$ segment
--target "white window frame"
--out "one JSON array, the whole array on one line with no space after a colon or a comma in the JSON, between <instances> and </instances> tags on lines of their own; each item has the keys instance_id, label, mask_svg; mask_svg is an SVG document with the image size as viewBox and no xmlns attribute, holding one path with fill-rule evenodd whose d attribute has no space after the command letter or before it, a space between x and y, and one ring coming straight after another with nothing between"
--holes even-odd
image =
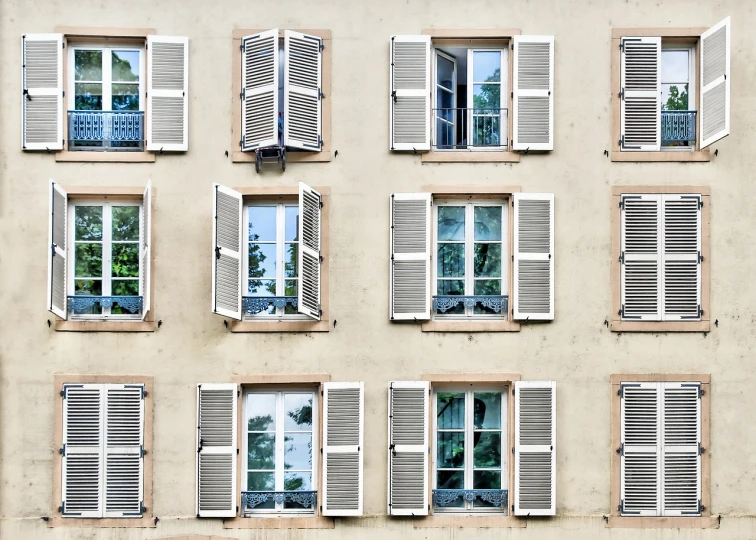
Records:
<instances>
[{"instance_id":1,"label":"white window frame","mask_svg":"<svg viewBox=\"0 0 756 540\"><path fill-rule=\"evenodd\" d=\"M438 431L438 393L465 393L465 437L464 441L465 453L465 474L464 489L473 489L474 455L474 449L472 442L475 433L474 422L474 393L501 393L501 425L500 430L476 430L480 431L501 431L501 489L508 490L508 504L500 508L473 508L473 502L464 501L463 507L456 508L438 507L432 504L432 513L439 513L508 515L512 497L512 489L508 488L509 480L509 467L510 463L508 450L511 446L509 439L509 424L508 407L510 384L499 386L462 387L458 386L433 386L431 395L432 403L431 409L432 435L431 451L432 461L432 489L437 489ZM473 402L473 406L468 405Z\"/></svg>"},{"instance_id":2,"label":"white window frame","mask_svg":"<svg viewBox=\"0 0 756 540\"><path fill-rule=\"evenodd\" d=\"M688 71L689 75L688 90L688 102L689 106L688 110L696 110L696 130L695 128L696 140L691 145L681 146L665 146L660 142L660 151L666 152L670 151L677 152L681 151L685 152L694 151L699 143L698 139L700 138L699 121L700 105L697 101L696 87L697 43L665 43L665 38L662 36L661 59L662 68L660 72L660 77L662 89L665 84L674 84L663 80L664 65L664 52L671 51L683 51L688 52L689 58L689 64ZM664 111L664 102L662 102L661 115Z\"/></svg>"},{"instance_id":3,"label":"white window frame","mask_svg":"<svg viewBox=\"0 0 756 540\"><path fill-rule=\"evenodd\" d=\"M432 72L433 80L432 84L434 89L432 103L432 108L435 112L432 116L432 120L433 124L431 128L434 135L433 139L438 146L437 137L438 137L437 128L437 124L439 120L449 123L444 119L438 117L438 94L439 90L449 92L449 89L439 84L438 79L438 70L437 68L439 56L451 62L453 66L453 88L451 91L452 96L453 120L451 124L453 127L452 147L456 146L457 109L458 99L457 85L458 85L457 63L455 58L445 53L441 49L432 48ZM456 150L454 148L441 148L440 151Z\"/></svg>"}]
</instances>

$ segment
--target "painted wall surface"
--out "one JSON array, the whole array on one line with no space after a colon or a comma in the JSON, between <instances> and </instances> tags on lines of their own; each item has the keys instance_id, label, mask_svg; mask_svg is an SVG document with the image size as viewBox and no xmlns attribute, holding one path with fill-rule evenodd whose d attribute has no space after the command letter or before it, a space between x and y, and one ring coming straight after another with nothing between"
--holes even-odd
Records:
<instances>
[{"instance_id":1,"label":"painted wall surface","mask_svg":"<svg viewBox=\"0 0 756 540\"><path fill-rule=\"evenodd\" d=\"M617 0L402 1L360 2L159 0L122 2L83 0L0 0L0 334L0 537L11 540L139 540L197 534L204 538L336 539L363 538L442 539L463 535L484 539L683 538L756 538L756 430L749 425L753 407L756 292L753 277L756 214L752 194L756 157L751 139L756 130L756 37L753 4L738 0L712 2ZM530 520L526 529L416 530L410 521L385 518L387 381L418 379L424 372L520 372L523 379L558 381L557 518ZM194 519L195 385L199 382L227 382L239 374L329 372L333 381L366 380L365 519L337 519L334 531L226 531L219 520ZM414 192L426 185L520 185L524 191L556 194L556 321L522 326L520 333L421 333L419 326L391 324L387 318L389 229L388 200L391 192ZM52 31L56 25L155 28L158 34L190 37L190 151L183 155L160 155L155 163L56 163L53 155L20 151L20 35ZM528 155L516 164L421 164L420 156L388 153L388 36L438 28L493 28L520 28L524 34L555 35L555 151L544 155ZM332 188L330 216L331 331L319 334L231 334L210 310L211 186L295 186L299 181ZM603 153L610 148L610 44L612 27L707 27L732 16L732 135L712 147L720 152L708 163L612 163ZM722 515L721 530L608 530L601 515L610 513L610 373L711 373L712 513ZM150 178L155 189L155 296L162 328L149 334L55 332L45 307L49 178L73 186L142 186ZM47 529L40 517L52 515L53 427L53 374L154 374L154 515L161 517L157 529ZM719 322L708 334L615 334L603 325L610 314L610 198L612 185L711 185L711 319ZM231 151L232 81L231 41L233 28L330 28L333 42L332 140L338 155L331 163L291 163L284 175L273 167L258 176L250 164L231 163L223 152Z\"/></svg>"}]
</instances>

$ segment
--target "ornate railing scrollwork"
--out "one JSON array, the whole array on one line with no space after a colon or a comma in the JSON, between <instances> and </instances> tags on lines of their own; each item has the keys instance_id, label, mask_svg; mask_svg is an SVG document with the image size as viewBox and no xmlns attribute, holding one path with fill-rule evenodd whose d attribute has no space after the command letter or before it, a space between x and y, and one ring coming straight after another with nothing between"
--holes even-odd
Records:
<instances>
[{"instance_id":1,"label":"ornate railing scrollwork","mask_svg":"<svg viewBox=\"0 0 756 540\"><path fill-rule=\"evenodd\" d=\"M462 303L467 308L472 308L478 305L492 310L496 313L506 313L508 308L508 296L504 295L476 295L472 296L452 295L439 295L433 297L433 310L437 313L444 313Z\"/></svg>"},{"instance_id":2,"label":"ornate railing scrollwork","mask_svg":"<svg viewBox=\"0 0 756 540\"><path fill-rule=\"evenodd\" d=\"M665 142L683 142L696 140L696 111L682 110L664 110L661 114L661 139Z\"/></svg>"},{"instance_id":3,"label":"ornate railing scrollwork","mask_svg":"<svg viewBox=\"0 0 756 540\"><path fill-rule=\"evenodd\" d=\"M242 305L244 313L254 315L266 311L271 305L281 310L288 304L295 308L297 307L298 301L296 296L254 297L244 296L242 299Z\"/></svg>"},{"instance_id":4,"label":"ornate railing scrollwork","mask_svg":"<svg viewBox=\"0 0 756 540\"><path fill-rule=\"evenodd\" d=\"M88 296L82 295L80 296L68 296L68 306L69 310L76 314L83 314L92 308L95 304L99 304L103 309L107 309L112 308L115 303L125 310L133 314L140 313L143 308L143 296Z\"/></svg>"},{"instance_id":5,"label":"ornate railing scrollwork","mask_svg":"<svg viewBox=\"0 0 756 540\"><path fill-rule=\"evenodd\" d=\"M450 505L461 499L467 502L472 502L478 499L481 501L489 503L495 506L501 506L506 507L508 498L508 490L494 490L492 489L486 490L479 489L467 490L438 489L433 491L433 504L437 507L445 507Z\"/></svg>"},{"instance_id":6,"label":"ornate railing scrollwork","mask_svg":"<svg viewBox=\"0 0 756 540\"><path fill-rule=\"evenodd\" d=\"M142 150L144 138L144 111L82 111L74 110L68 112L68 128L69 150L124 150L129 151Z\"/></svg>"},{"instance_id":7,"label":"ornate railing scrollwork","mask_svg":"<svg viewBox=\"0 0 756 540\"><path fill-rule=\"evenodd\" d=\"M248 491L242 491L242 510L251 510L258 506L272 499L276 503L281 504L287 502L299 504L305 508L315 508L317 501L317 491L294 491L272 492Z\"/></svg>"}]
</instances>

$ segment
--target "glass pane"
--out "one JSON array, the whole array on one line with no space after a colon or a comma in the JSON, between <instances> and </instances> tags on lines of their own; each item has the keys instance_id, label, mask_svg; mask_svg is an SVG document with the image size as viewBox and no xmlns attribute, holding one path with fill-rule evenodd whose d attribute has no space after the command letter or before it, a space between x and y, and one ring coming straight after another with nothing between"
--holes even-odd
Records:
<instances>
[{"instance_id":1,"label":"glass pane","mask_svg":"<svg viewBox=\"0 0 756 540\"><path fill-rule=\"evenodd\" d=\"M438 116L450 122L452 122L454 118L452 110L454 106L454 96L452 92L442 89L438 89L437 94L437 109L444 109L439 111L438 112Z\"/></svg>"},{"instance_id":2,"label":"glass pane","mask_svg":"<svg viewBox=\"0 0 756 540\"><path fill-rule=\"evenodd\" d=\"M102 226L103 206L75 206L75 240L102 240Z\"/></svg>"},{"instance_id":3,"label":"glass pane","mask_svg":"<svg viewBox=\"0 0 756 540\"><path fill-rule=\"evenodd\" d=\"M662 84L662 106L663 110L689 110L689 103L688 84Z\"/></svg>"},{"instance_id":4,"label":"glass pane","mask_svg":"<svg viewBox=\"0 0 756 540\"><path fill-rule=\"evenodd\" d=\"M454 244L438 243L437 266L437 277L464 277L465 273L465 244Z\"/></svg>"},{"instance_id":5,"label":"glass pane","mask_svg":"<svg viewBox=\"0 0 756 540\"><path fill-rule=\"evenodd\" d=\"M502 144L501 137L501 121L497 110L493 109L489 109L489 111L496 111L495 114L488 114L474 115L472 119L472 133L474 146L493 146L497 147ZM476 111L484 111L480 109Z\"/></svg>"},{"instance_id":6,"label":"glass pane","mask_svg":"<svg viewBox=\"0 0 756 540\"><path fill-rule=\"evenodd\" d=\"M268 279L267 280L259 279L250 279L248 282L247 296L276 296L276 281ZM275 313L275 309L271 307L268 312L271 313Z\"/></svg>"},{"instance_id":7,"label":"glass pane","mask_svg":"<svg viewBox=\"0 0 756 540\"><path fill-rule=\"evenodd\" d=\"M464 470L457 471L439 470L437 473L437 489L464 489ZM448 505L452 507L456 505Z\"/></svg>"},{"instance_id":8,"label":"glass pane","mask_svg":"<svg viewBox=\"0 0 756 540\"><path fill-rule=\"evenodd\" d=\"M298 222L299 210L298 206L285 206L285 240L290 241L294 241L298 240Z\"/></svg>"},{"instance_id":9,"label":"glass pane","mask_svg":"<svg viewBox=\"0 0 756 540\"><path fill-rule=\"evenodd\" d=\"M263 394L253 393L248 395L247 401L248 431L275 431L276 394Z\"/></svg>"},{"instance_id":10,"label":"glass pane","mask_svg":"<svg viewBox=\"0 0 756 540\"><path fill-rule=\"evenodd\" d=\"M501 471L474 471L473 476L473 489L501 489Z\"/></svg>"},{"instance_id":11,"label":"glass pane","mask_svg":"<svg viewBox=\"0 0 756 540\"><path fill-rule=\"evenodd\" d=\"M112 80L120 82L139 81L139 59L140 53L137 51L112 51L111 57L112 59Z\"/></svg>"},{"instance_id":12,"label":"glass pane","mask_svg":"<svg viewBox=\"0 0 756 540\"><path fill-rule=\"evenodd\" d=\"M79 296L102 296L102 282L99 280L74 280L74 295ZM75 310L75 313L81 315L95 315L103 313L100 303L94 303L91 308L80 310Z\"/></svg>"},{"instance_id":13,"label":"glass pane","mask_svg":"<svg viewBox=\"0 0 756 540\"><path fill-rule=\"evenodd\" d=\"M502 294L501 291L501 280L492 280L475 280L474 295L493 295L497 296Z\"/></svg>"},{"instance_id":14,"label":"glass pane","mask_svg":"<svg viewBox=\"0 0 756 540\"><path fill-rule=\"evenodd\" d=\"M139 280L114 280L111 281L111 292L113 296L139 296Z\"/></svg>"},{"instance_id":15,"label":"glass pane","mask_svg":"<svg viewBox=\"0 0 756 540\"><path fill-rule=\"evenodd\" d=\"M285 261L284 276L293 278L298 277L297 272L297 260L298 244L291 244L287 243L285 246L285 250L284 257Z\"/></svg>"},{"instance_id":16,"label":"glass pane","mask_svg":"<svg viewBox=\"0 0 756 540\"><path fill-rule=\"evenodd\" d=\"M249 251L248 261L249 269L249 273L248 277L259 277L276 278L276 244L249 244Z\"/></svg>"},{"instance_id":17,"label":"glass pane","mask_svg":"<svg viewBox=\"0 0 756 540\"><path fill-rule=\"evenodd\" d=\"M453 111L449 110L444 111L437 111L436 130L436 146L441 149L453 147L455 138L455 126L453 123Z\"/></svg>"},{"instance_id":18,"label":"glass pane","mask_svg":"<svg viewBox=\"0 0 756 540\"><path fill-rule=\"evenodd\" d=\"M284 470L312 470L312 433L298 433L286 432L284 435Z\"/></svg>"},{"instance_id":19,"label":"glass pane","mask_svg":"<svg viewBox=\"0 0 756 540\"><path fill-rule=\"evenodd\" d=\"M74 54L75 56L74 62L75 66L75 81L102 81L102 51L98 50L75 50Z\"/></svg>"},{"instance_id":20,"label":"glass pane","mask_svg":"<svg viewBox=\"0 0 756 540\"><path fill-rule=\"evenodd\" d=\"M313 395L308 393L288 393L284 395L284 405L285 409L284 426L285 430L312 430L312 413Z\"/></svg>"},{"instance_id":21,"label":"glass pane","mask_svg":"<svg viewBox=\"0 0 756 540\"><path fill-rule=\"evenodd\" d=\"M473 104L476 114L500 114L501 104L501 84L474 84ZM487 125L491 125L490 118Z\"/></svg>"},{"instance_id":22,"label":"glass pane","mask_svg":"<svg viewBox=\"0 0 756 540\"><path fill-rule=\"evenodd\" d=\"M476 432L474 435L474 444L473 459L475 468L501 468L501 434L498 432Z\"/></svg>"},{"instance_id":23,"label":"glass pane","mask_svg":"<svg viewBox=\"0 0 756 540\"><path fill-rule=\"evenodd\" d=\"M474 209L475 225L474 238L477 241L502 241L502 206L476 206Z\"/></svg>"},{"instance_id":24,"label":"glass pane","mask_svg":"<svg viewBox=\"0 0 756 540\"><path fill-rule=\"evenodd\" d=\"M287 279L285 282L285 289L284 296L297 296L297 286L298 280ZM288 304L287 307L288 309Z\"/></svg>"},{"instance_id":25,"label":"glass pane","mask_svg":"<svg viewBox=\"0 0 756 540\"><path fill-rule=\"evenodd\" d=\"M498 51L473 51L473 82L492 82L501 80L501 53Z\"/></svg>"},{"instance_id":26,"label":"glass pane","mask_svg":"<svg viewBox=\"0 0 756 540\"><path fill-rule=\"evenodd\" d=\"M112 277L139 277L139 247L138 243L125 243L123 244L112 244Z\"/></svg>"},{"instance_id":27,"label":"glass pane","mask_svg":"<svg viewBox=\"0 0 756 540\"><path fill-rule=\"evenodd\" d=\"M130 240L135 241L139 241L139 230L140 208L137 206L114 206L112 209L112 240L117 241L126 241Z\"/></svg>"},{"instance_id":28,"label":"glass pane","mask_svg":"<svg viewBox=\"0 0 756 540\"><path fill-rule=\"evenodd\" d=\"M464 295L464 282L461 280L437 280L437 294L443 296L459 296ZM460 302L454 308L448 309L442 313L447 314L465 314L465 309L464 304Z\"/></svg>"},{"instance_id":29,"label":"glass pane","mask_svg":"<svg viewBox=\"0 0 756 540\"><path fill-rule=\"evenodd\" d=\"M501 429L501 393L495 392L476 392L474 395L474 425L475 429Z\"/></svg>"},{"instance_id":30,"label":"glass pane","mask_svg":"<svg viewBox=\"0 0 756 540\"><path fill-rule=\"evenodd\" d=\"M275 491L275 477L274 473L250 472L247 475L247 491ZM275 503L271 497L266 503L255 506L255 509L270 508L275 508Z\"/></svg>"},{"instance_id":31,"label":"glass pane","mask_svg":"<svg viewBox=\"0 0 756 540\"><path fill-rule=\"evenodd\" d=\"M454 63L450 60L439 55L437 57L437 84L447 89L452 90L454 89Z\"/></svg>"},{"instance_id":32,"label":"glass pane","mask_svg":"<svg viewBox=\"0 0 756 540\"><path fill-rule=\"evenodd\" d=\"M112 84L112 110L117 111L121 110L130 111L139 111L139 84Z\"/></svg>"},{"instance_id":33,"label":"glass pane","mask_svg":"<svg viewBox=\"0 0 756 540\"><path fill-rule=\"evenodd\" d=\"M464 429L465 419L465 397L464 393L439 392L437 395L437 430L454 429Z\"/></svg>"},{"instance_id":34,"label":"glass pane","mask_svg":"<svg viewBox=\"0 0 756 540\"><path fill-rule=\"evenodd\" d=\"M253 206L249 208L248 220L249 218L248 235L249 241L276 241L276 207L272 206L268 207L263 207Z\"/></svg>"},{"instance_id":35,"label":"glass pane","mask_svg":"<svg viewBox=\"0 0 756 540\"><path fill-rule=\"evenodd\" d=\"M495 244L475 243L474 277L501 277L502 263L502 245L499 243Z\"/></svg>"},{"instance_id":36,"label":"glass pane","mask_svg":"<svg viewBox=\"0 0 756 540\"><path fill-rule=\"evenodd\" d=\"M275 470L275 433L248 433L248 445L247 468L251 470L255 469L270 470Z\"/></svg>"},{"instance_id":37,"label":"glass pane","mask_svg":"<svg viewBox=\"0 0 756 540\"><path fill-rule=\"evenodd\" d=\"M75 246L75 277L102 277L102 244L98 243L77 243Z\"/></svg>"},{"instance_id":38,"label":"glass pane","mask_svg":"<svg viewBox=\"0 0 756 540\"><path fill-rule=\"evenodd\" d=\"M689 82L689 51L679 50L667 50L662 52L662 83L682 83Z\"/></svg>"},{"instance_id":39,"label":"glass pane","mask_svg":"<svg viewBox=\"0 0 756 540\"><path fill-rule=\"evenodd\" d=\"M312 484L311 482L312 472L285 472L284 477L284 491L312 491Z\"/></svg>"},{"instance_id":40,"label":"glass pane","mask_svg":"<svg viewBox=\"0 0 756 540\"><path fill-rule=\"evenodd\" d=\"M437 434L437 468L464 468L464 432L445 432L439 431Z\"/></svg>"},{"instance_id":41,"label":"glass pane","mask_svg":"<svg viewBox=\"0 0 756 540\"><path fill-rule=\"evenodd\" d=\"M75 83L75 110L102 110L102 83Z\"/></svg>"},{"instance_id":42,"label":"glass pane","mask_svg":"<svg viewBox=\"0 0 756 540\"><path fill-rule=\"evenodd\" d=\"M464 240L465 234L465 207L438 206L438 241L460 241Z\"/></svg>"}]
</instances>

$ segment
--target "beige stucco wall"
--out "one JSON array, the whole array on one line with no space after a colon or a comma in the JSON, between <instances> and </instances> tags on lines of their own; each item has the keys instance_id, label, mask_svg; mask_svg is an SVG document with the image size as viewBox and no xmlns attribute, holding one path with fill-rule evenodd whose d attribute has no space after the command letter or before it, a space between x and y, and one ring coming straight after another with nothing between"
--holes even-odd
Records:
<instances>
[{"instance_id":1,"label":"beige stucco wall","mask_svg":"<svg viewBox=\"0 0 756 540\"><path fill-rule=\"evenodd\" d=\"M756 158L751 137L756 129L755 15L748 1L691 2L682 0L591 1L577 0L506 1L386 0L375 2L136 0L125 2L82 0L0 0L0 325L0 537L11 540L63 539L136 540L195 534L233 538L400 538L433 540L473 534L479 539L688 538L756 538L756 430L750 427L756 373L753 364L756 288L753 284L754 213L752 190ZM531 520L526 529L465 531L414 530L410 521L386 519L386 382L419 378L423 372L465 371L521 373L524 379L558 381L557 519ZM195 383L230 381L235 374L329 372L333 381L366 380L365 519L339 519L331 531L224 531L220 521L194 519ZM425 184L521 185L524 191L556 193L556 321L525 326L519 334L422 334L418 326L388 323L388 196L393 191L416 192ZM20 152L20 37L25 32L51 32L56 25L152 27L160 34L190 37L190 151L185 155L162 155L152 164L56 163L53 155ZM523 33L556 35L555 152L525 156L516 164L421 164L419 156L388 153L388 48L390 34L417 34L429 28L520 28ZM331 187L331 332L320 334L231 334L210 310L211 183L215 181L230 186L295 185L299 181ZM720 154L707 164L613 163L602 153L610 147L610 43L612 26L709 26L732 15L732 136L714 145ZM712 513L723 515L720 531L607 530L601 515L609 513L610 415L610 374L624 372L679 372L712 374ZM142 185L151 177L155 191L156 296L162 327L153 334L56 333L46 322L54 317L45 310L48 177L69 185ZM156 529L47 529L40 517L52 515L53 424L53 373L126 373L155 375L154 514L161 518ZM711 319L720 321L708 335L612 334L603 324L610 318L610 187L624 184L705 185L712 186ZM333 38L332 134L338 156L330 163L291 165L284 175L272 168L257 176L250 164L233 164L223 153L231 150L231 39L232 29L277 27L331 29Z\"/></svg>"}]
</instances>

